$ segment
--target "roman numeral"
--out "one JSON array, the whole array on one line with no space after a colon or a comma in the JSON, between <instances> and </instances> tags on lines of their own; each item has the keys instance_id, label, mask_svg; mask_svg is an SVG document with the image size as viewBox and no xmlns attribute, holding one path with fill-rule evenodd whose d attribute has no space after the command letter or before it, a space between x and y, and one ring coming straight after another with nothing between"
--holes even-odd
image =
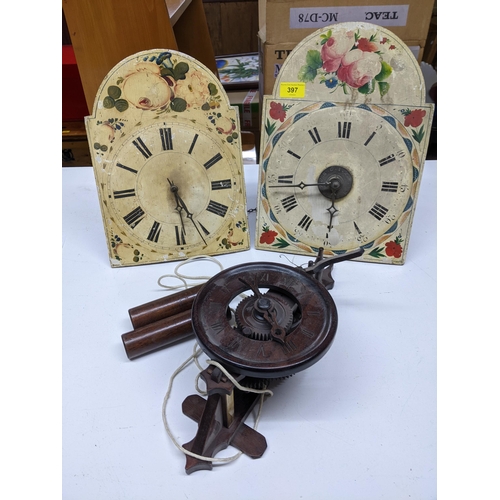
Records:
<instances>
[{"instance_id":1,"label":"roman numeral","mask_svg":"<svg viewBox=\"0 0 500 500\"><path fill-rule=\"evenodd\" d=\"M397 192L398 190L398 186L399 186L398 182L382 182L382 186L381 191L388 192Z\"/></svg>"},{"instance_id":2,"label":"roman numeral","mask_svg":"<svg viewBox=\"0 0 500 500\"><path fill-rule=\"evenodd\" d=\"M137 174L137 170L134 169L124 165L118 162L117 162L116 166L123 169L131 172L135 174Z\"/></svg>"},{"instance_id":3,"label":"roman numeral","mask_svg":"<svg viewBox=\"0 0 500 500\"><path fill-rule=\"evenodd\" d=\"M305 336L310 339L314 338L315 334L315 333L306 329L302 327L299 331Z\"/></svg>"},{"instance_id":4,"label":"roman numeral","mask_svg":"<svg viewBox=\"0 0 500 500\"><path fill-rule=\"evenodd\" d=\"M124 217L125 222L131 227L134 228L142 219L145 214L144 210L139 206L133 210L128 214Z\"/></svg>"},{"instance_id":5,"label":"roman numeral","mask_svg":"<svg viewBox=\"0 0 500 500\"><path fill-rule=\"evenodd\" d=\"M228 208L227 206L217 202L210 200L206 210L217 215L224 218L227 212Z\"/></svg>"},{"instance_id":6,"label":"roman numeral","mask_svg":"<svg viewBox=\"0 0 500 500\"><path fill-rule=\"evenodd\" d=\"M284 175L278 176L278 183L287 184L292 184L293 180L293 174L291 175Z\"/></svg>"},{"instance_id":7,"label":"roman numeral","mask_svg":"<svg viewBox=\"0 0 500 500\"><path fill-rule=\"evenodd\" d=\"M296 158L300 160L301 158L301 157L292 151L290 150L288 150L287 153Z\"/></svg>"},{"instance_id":8,"label":"roman numeral","mask_svg":"<svg viewBox=\"0 0 500 500\"><path fill-rule=\"evenodd\" d=\"M223 180L212 181L211 184L211 189L213 190L217 190L230 189L232 184L230 179L225 179Z\"/></svg>"},{"instance_id":9,"label":"roman numeral","mask_svg":"<svg viewBox=\"0 0 500 500\"><path fill-rule=\"evenodd\" d=\"M365 146L367 146L374 137L376 134L375 130L368 138L365 142L364 145Z\"/></svg>"},{"instance_id":10,"label":"roman numeral","mask_svg":"<svg viewBox=\"0 0 500 500\"><path fill-rule=\"evenodd\" d=\"M140 137L138 137L138 139L133 141L133 145L137 148L146 159L151 158L152 154L144 143Z\"/></svg>"},{"instance_id":11,"label":"roman numeral","mask_svg":"<svg viewBox=\"0 0 500 500\"><path fill-rule=\"evenodd\" d=\"M187 244L186 243L185 241L184 232L178 227L180 226L175 226L175 230L176 242L178 246Z\"/></svg>"},{"instance_id":12,"label":"roman numeral","mask_svg":"<svg viewBox=\"0 0 500 500\"><path fill-rule=\"evenodd\" d=\"M351 127L351 122L338 122L338 137L340 138L344 138L349 139L350 135Z\"/></svg>"},{"instance_id":13,"label":"roman numeral","mask_svg":"<svg viewBox=\"0 0 500 500\"><path fill-rule=\"evenodd\" d=\"M312 218L306 214L303 218L299 221L298 226L302 228L306 231L308 230L311 224L312 220Z\"/></svg>"},{"instance_id":14,"label":"roman numeral","mask_svg":"<svg viewBox=\"0 0 500 500\"><path fill-rule=\"evenodd\" d=\"M160 223L155 221L152 226L150 230L149 234L147 238L150 241L157 243L158 241L161 230L161 226Z\"/></svg>"},{"instance_id":15,"label":"roman numeral","mask_svg":"<svg viewBox=\"0 0 500 500\"><path fill-rule=\"evenodd\" d=\"M286 354L290 354L296 350L298 348L297 347L291 339L287 339L283 345L282 343L282 347Z\"/></svg>"},{"instance_id":16,"label":"roman numeral","mask_svg":"<svg viewBox=\"0 0 500 500\"><path fill-rule=\"evenodd\" d=\"M188 154L192 154L194 147L199 136L200 135L196 134L195 135L189 149Z\"/></svg>"},{"instance_id":17,"label":"roman numeral","mask_svg":"<svg viewBox=\"0 0 500 500\"><path fill-rule=\"evenodd\" d=\"M162 144L162 150L172 150L173 148L171 129L172 128L162 128L159 130Z\"/></svg>"},{"instance_id":18,"label":"roman numeral","mask_svg":"<svg viewBox=\"0 0 500 500\"><path fill-rule=\"evenodd\" d=\"M377 220L381 220L386 214L388 211L388 209L381 205L377 203L376 203L369 212L369 214L376 218Z\"/></svg>"},{"instance_id":19,"label":"roman numeral","mask_svg":"<svg viewBox=\"0 0 500 500\"><path fill-rule=\"evenodd\" d=\"M295 195L290 195L290 196L283 198L281 201L283 208L288 212L298 206L297 199L296 201Z\"/></svg>"},{"instance_id":20,"label":"roman numeral","mask_svg":"<svg viewBox=\"0 0 500 500\"><path fill-rule=\"evenodd\" d=\"M216 335L223 331L225 327L225 325L223 321L218 321L220 322L213 323L210 327L210 328Z\"/></svg>"},{"instance_id":21,"label":"roman numeral","mask_svg":"<svg viewBox=\"0 0 500 500\"><path fill-rule=\"evenodd\" d=\"M222 155L219 153L217 153L217 154L205 163L204 166L207 170L210 168L215 164L222 159Z\"/></svg>"},{"instance_id":22,"label":"roman numeral","mask_svg":"<svg viewBox=\"0 0 500 500\"><path fill-rule=\"evenodd\" d=\"M379 161L380 166L383 166L392 162L396 160L396 158L394 154L392 154L380 160Z\"/></svg>"},{"instance_id":23,"label":"roman numeral","mask_svg":"<svg viewBox=\"0 0 500 500\"><path fill-rule=\"evenodd\" d=\"M128 190L113 191L113 195L115 199L117 199L129 197L134 197L135 195L135 189L126 189Z\"/></svg>"},{"instance_id":24,"label":"roman numeral","mask_svg":"<svg viewBox=\"0 0 500 500\"><path fill-rule=\"evenodd\" d=\"M322 141L319 135L318 131L316 127L312 128L314 129L308 130L308 132L312 139L315 144L316 144Z\"/></svg>"}]
</instances>

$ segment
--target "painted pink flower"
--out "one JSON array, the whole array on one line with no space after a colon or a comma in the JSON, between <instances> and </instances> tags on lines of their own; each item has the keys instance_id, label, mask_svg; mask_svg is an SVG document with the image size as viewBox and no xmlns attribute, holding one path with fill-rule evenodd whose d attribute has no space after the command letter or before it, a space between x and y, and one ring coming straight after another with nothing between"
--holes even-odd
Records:
<instances>
[{"instance_id":1,"label":"painted pink flower","mask_svg":"<svg viewBox=\"0 0 500 500\"><path fill-rule=\"evenodd\" d=\"M337 71L345 54L354 46L354 35L352 32L348 32L342 37L336 38L332 36L323 44L321 51L321 58L323 62L323 69L328 72L333 72Z\"/></svg>"},{"instance_id":2,"label":"painted pink flower","mask_svg":"<svg viewBox=\"0 0 500 500\"><path fill-rule=\"evenodd\" d=\"M354 88L360 88L379 74L382 68L380 57L376 54L372 52L364 52L358 49L356 49L349 52L343 57L341 65L337 73L339 79Z\"/></svg>"},{"instance_id":3,"label":"painted pink flower","mask_svg":"<svg viewBox=\"0 0 500 500\"><path fill-rule=\"evenodd\" d=\"M359 38L357 48L362 51L365 52L376 52L378 49L377 45L373 42L370 41L366 38Z\"/></svg>"}]
</instances>

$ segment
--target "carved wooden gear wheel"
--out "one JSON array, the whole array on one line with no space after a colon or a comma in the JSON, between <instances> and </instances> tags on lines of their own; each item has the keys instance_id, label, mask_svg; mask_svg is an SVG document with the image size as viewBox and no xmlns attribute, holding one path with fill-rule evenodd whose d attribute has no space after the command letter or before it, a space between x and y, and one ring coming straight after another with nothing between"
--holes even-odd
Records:
<instances>
[{"instance_id":1,"label":"carved wooden gear wheel","mask_svg":"<svg viewBox=\"0 0 500 500\"><path fill-rule=\"evenodd\" d=\"M327 290L315 279L301 269L268 262L258 262L233 267L221 272L206 283L195 299L192 312L193 329L201 347L210 358L223 364L229 371L246 376L258 378L278 378L285 377L307 368L316 362L327 352L333 341L336 332L338 319L335 303ZM249 291L254 293L237 307L236 324L227 314L231 302L240 294ZM257 292L262 288L269 290L258 297Z\"/></svg>"}]
</instances>

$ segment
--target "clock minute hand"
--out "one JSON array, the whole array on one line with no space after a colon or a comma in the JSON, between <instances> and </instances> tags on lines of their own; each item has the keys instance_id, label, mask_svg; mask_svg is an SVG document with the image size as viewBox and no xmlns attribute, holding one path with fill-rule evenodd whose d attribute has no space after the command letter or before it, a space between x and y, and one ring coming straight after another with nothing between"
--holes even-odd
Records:
<instances>
[{"instance_id":1,"label":"clock minute hand","mask_svg":"<svg viewBox=\"0 0 500 500\"><path fill-rule=\"evenodd\" d=\"M270 188L292 188L297 187L301 189L302 191L305 187L318 186L329 186L330 184L329 182L313 183L307 183L301 182L297 184L292 184L272 185L267 187Z\"/></svg>"},{"instance_id":2,"label":"clock minute hand","mask_svg":"<svg viewBox=\"0 0 500 500\"><path fill-rule=\"evenodd\" d=\"M181 201L178 194L178 187L174 185L172 181L171 180L167 178L167 182L168 181L170 186L170 190L174 195L176 203L176 205L175 209L178 213L179 215L182 228L182 234L186 234L184 223L182 215L182 211L184 207L182 206Z\"/></svg>"}]
</instances>

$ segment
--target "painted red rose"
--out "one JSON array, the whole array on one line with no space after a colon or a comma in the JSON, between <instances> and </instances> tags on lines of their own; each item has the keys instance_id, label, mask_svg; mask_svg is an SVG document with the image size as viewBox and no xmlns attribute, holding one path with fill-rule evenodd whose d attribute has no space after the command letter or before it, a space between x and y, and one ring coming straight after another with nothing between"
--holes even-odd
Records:
<instances>
[{"instance_id":1,"label":"painted red rose","mask_svg":"<svg viewBox=\"0 0 500 500\"><path fill-rule=\"evenodd\" d=\"M377 45L373 42L370 41L366 38L361 38L358 40L358 44L357 48L362 51L365 52L376 52L378 49Z\"/></svg>"},{"instance_id":2,"label":"painted red rose","mask_svg":"<svg viewBox=\"0 0 500 500\"><path fill-rule=\"evenodd\" d=\"M286 112L281 103L271 102L270 106L270 110L269 113L271 117L272 118L276 120L280 120L282 123L286 117Z\"/></svg>"},{"instance_id":3,"label":"painted red rose","mask_svg":"<svg viewBox=\"0 0 500 500\"><path fill-rule=\"evenodd\" d=\"M409 114L405 115L404 125L406 126L417 127L421 125L424 117L425 117L426 113L426 111L422 109L418 109L411 111Z\"/></svg>"},{"instance_id":4,"label":"painted red rose","mask_svg":"<svg viewBox=\"0 0 500 500\"><path fill-rule=\"evenodd\" d=\"M262 233L260 239L260 243L263 244L272 244L278 234L277 232L271 230L267 230Z\"/></svg>"}]
</instances>

